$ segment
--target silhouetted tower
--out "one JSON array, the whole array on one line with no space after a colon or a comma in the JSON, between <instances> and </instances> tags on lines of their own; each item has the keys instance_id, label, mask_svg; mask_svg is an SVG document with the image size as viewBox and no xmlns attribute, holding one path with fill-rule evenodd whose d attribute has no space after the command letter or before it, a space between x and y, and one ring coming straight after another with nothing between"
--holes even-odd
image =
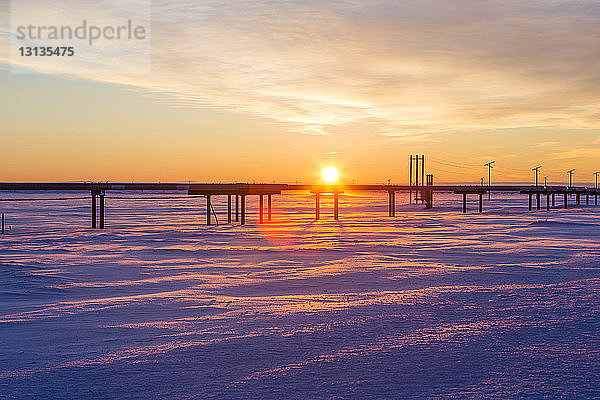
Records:
<instances>
[{"instance_id":1,"label":"silhouetted tower","mask_svg":"<svg viewBox=\"0 0 600 400\"><path fill-rule=\"evenodd\" d=\"M488 200L491 200L491 171L494 167L495 161L491 161L483 165L487 167L488 167Z\"/></svg>"},{"instance_id":2,"label":"silhouetted tower","mask_svg":"<svg viewBox=\"0 0 600 400\"><path fill-rule=\"evenodd\" d=\"M573 176L575 169L572 169L568 171L565 173L569 174L569 187L572 187L573 180Z\"/></svg>"},{"instance_id":3,"label":"silhouetted tower","mask_svg":"<svg viewBox=\"0 0 600 400\"><path fill-rule=\"evenodd\" d=\"M538 186L538 179L539 171L542 167L543 166L538 166L534 168L531 170L535 172L535 186Z\"/></svg>"},{"instance_id":4,"label":"silhouetted tower","mask_svg":"<svg viewBox=\"0 0 600 400\"><path fill-rule=\"evenodd\" d=\"M595 188L598 189L598 176L600 173L600 172L596 172L594 173L595 179Z\"/></svg>"},{"instance_id":5,"label":"silhouetted tower","mask_svg":"<svg viewBox=\"0 0 600 400\"><path fill-rule=\"evenodd\" d=\"M409 176L409 186L423 186L425 183L425 155L410 155ZM412 204L412 191L409 191L409 203ZM415 203L419 200L423 201L423 199L418 199L417 197L418 191L415 191Z\"/></svg>"}]
</instances>

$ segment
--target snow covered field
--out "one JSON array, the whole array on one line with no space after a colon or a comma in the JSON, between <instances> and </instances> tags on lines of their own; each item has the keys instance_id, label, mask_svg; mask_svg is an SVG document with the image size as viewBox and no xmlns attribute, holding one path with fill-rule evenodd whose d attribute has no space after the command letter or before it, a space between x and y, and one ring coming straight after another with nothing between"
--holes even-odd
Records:
<instances>
[{"instance_id":1,"label":"snow covered field","mask_svg":"<svg viewBox=\"0 0 600 400\"><path fill-rule=\"evenodd\" d=\"M257 227L254 213L248 226L204 226L204 199L124 200L127 196L158 196L154 194L110 193L107 202L107 231L89 230L89 200L0 203L11 229L0 240L0 398L71 399L275 399L279 398L308 399L374 398L387 399L591 399L600 397L600 208L593 206L527 213L525 196L497 194L478 215L474 197L469 215L461 215L458 195L437 196L435 209L427 212L420 206L399 206L396 219L387 218L387 194L342 195L339 222L331 221L331 199L322 200L323 221L314 222L313 197L301 194L274 197L274 222ZM2 193L0 198L58 197L52 194ZM225 218L223 198L214 200L221 222ZM249 210L256 211L256 199L250 198Z\"/></svg>"}]
</instances>

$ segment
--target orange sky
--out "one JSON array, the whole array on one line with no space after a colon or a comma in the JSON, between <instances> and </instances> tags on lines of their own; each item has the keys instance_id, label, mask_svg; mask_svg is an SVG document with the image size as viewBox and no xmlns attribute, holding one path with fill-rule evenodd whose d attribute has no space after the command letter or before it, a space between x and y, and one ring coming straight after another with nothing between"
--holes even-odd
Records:
<instances>
[{"instance_id":1,"label":"orange sky","mask_svg":"<svg viewBox=\"0 0 600 400\"><path fill-rule=\"evenodd\" d=\"M315 2L220 1L207 3L155 1L152 10L152 73L125 75L111 72L110 60L100 58L92 65L75 62L64 71L49 70L40 62L31 74L11 74L7 42L11 33L0 36L5 45L0 52L0 100L3 158L0 181L110 180L115 181L243 181L272 182L315 181L324 166L337 165L345 182L407 182L408 154L421 153L428 155L428 172L435 173L437 182L474 182L487 175L482 163L496 159L495 181L530 181L533 167L540 164L551 182L566 182L566 169L576 168L576 182L593 181L593 172L600 169L600 148L597 85L599 76L596 23L600 6L594 1L546 2L462 1L452 2L430 0L417 2L365 1ZM2 5L3 32L10 31L8 9ZM88 9L89 18L108 10Z\"/></svg>"}]
</instances>

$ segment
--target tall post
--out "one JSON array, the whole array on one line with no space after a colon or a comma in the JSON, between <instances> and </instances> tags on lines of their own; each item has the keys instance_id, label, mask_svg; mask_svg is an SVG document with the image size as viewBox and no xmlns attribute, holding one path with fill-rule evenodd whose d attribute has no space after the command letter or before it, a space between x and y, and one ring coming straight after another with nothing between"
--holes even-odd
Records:
<instances>
[{"instance_id":1,"label":"tall post","mask_svg":"<svg viewBox=\"0 0 600 400\"><path fill-rule=\"evenodd\" d=\"M576 195L576 205L579 206L580 204L580 195L578 192Z\"/></svg>"},{"instance_id":2,"label":"tall post","mask_svg":"<svg viewBox=\"0 0 600 400\"><path fill-rule=\"evenodd\" d=\"M552 193L552 207L556 206L555 205L555 193Z\"/></svg>"},{"instance_id":3,"label":"tall post","mask_svg":"<svg viewBox=\"0 0 600 400\"><path fill-rule=\"evenodd\" d=\"M488 200L491 200L491 171L494 167L495 161L491 161L483 165L487 167L488 167Z\"/></svg>"},{"instance_id":4,"label":"tall post","mask_svg":"<svg viewBox=\"0 0 600 400\"><path fill-rule=\"evenodd\" d=\"M270 193L267 197L268 201L268 221L271 221L272 219L272 196Z\"/></svg>"},{"instance_id":5,"label":"tall post","mask_svg":"<svg viewBox=\"0 0 600 400\"><path fill-rule=\"evenodd\" d=\"M105 213L105 196L104 192L101 192L99 198L99 227L102 231L104 228L105 222L104 224L105 217L104 219Z\"/></svg>"},{"instance_id":6,"label":"tall post","mask_svg":"<svg viewBox=\"0 0 600 400\"><path fill-rule=\"evenodd\" d=\"M97 225L96 208L96 196L97 196L95 191L92 191L91 195L92 201L91 217L92 219L92 229L96 229Z\"/></svg>"},{"instance_id":7,"label":"tall post","mask_svg":"<svg viewBox=\"0 0 600 400\"><path fill-rule=\"evenodd\" d=\"M600 172L596 172L594 173L595 179L595 189L598 189L598 176L600 173Z\"/></svg>"},{"instance_id":8,"label":"tall post","mask_svg":"<svg viewBox=\"0 0 600 400\"><path fill-rule=\"evenodd\" d=\"M1 226L1 230L2 234L5 234L5 213L2 213L1 216L1 221L2 219Z\"/></svg>"},{"instance_id":9,"label":"tall post","mask_svg":"<svg viewBox=\"0 0 600 400\"><path fill-rule=\"evenodd\" d=\"M586 205L589 205L589 195L587 194L585 195L586 199Z\"/></svg>"},{"instance_id":10,"label":"tall post","mask_svg":"<svg viewBox=\"0 0 600 400\"><path fill-rule=\"evenodd\" d=\"M413 181L412 179L413 175L413 155L410 155L409 175L409 186L412 187ZM409 189L409 204L412 204L412 189Z\"/></svg>"},{"instance_id":11,"label":"tall post","mask_svg":"<svg viewBox=\"0 0 600 400\"><path fill-rule=\"evenodd\" d=\"M318 193L315 193L315 219L318 220L320 219L320 193L316 192Z\"/></svg>"},{"instance_id":12,"label":"tall post","mask_svg":"<svg viewBox=\"0 0 600 400\"><path fill-rule=\"evenodd\" d=\"M206 225L209 226L211 225L211 197L210 195L206 195L206 207L207 205L206 214Z\"/></svg>"},{"instance_id":13,"label":"tall post","mask_svg":"<svg viewBox=\"0 0 600 400\"><path fill-rule=\"evenodd\" d=\"M415 180L415 186L419 186L419 164L420 158L417 154L416 159L416 163Z\"/></svg>"},{"instance_id":14,"label":"tall post","mask_svg":"<svg viewBox=\"0 0 600 400\"><path fill-rule=\"evenodd\" d=\"M467 213L467 194L465 193L463 193L463 211L461 212L466 213Z\"/></svg>"},{"instance_id":15,"label":"tall post","mask_svg":"<svg viewBox=\"0 0 600 400\"><path fill-rule=\"evenodd\" d=\"M391 200L392 208L392 215L390 216L395 217L396 215L396 209L395 204L396 206L395 197L395 191L392 191L392 196Z\"/></svg>"},{"instance_id":16,"label":"tall post","mask_svg":"<svg viewBox=\"0 0 600 400\"><path fill-rule=\"evenodd\" d=\"M422 161L421 166L421 185L424 185L425 183L425 155L422 155L421 158Z\"/></svg>"},{"instance_id":17,"label":"tall post","mask_svg":"<svg viewBox=\"0 0 600 400\"><path fill-rule=\"evenodd\" d=\"M338 220L339 218L339 193L335 192L334 193L334 220Z\"/></svg>"},{"instance_id":18,"label":"tall post","mask_svg":"<svg viewBox=\"0 0 600 400\"><path fill-rule=\"evenodd\" d=\"M263 223L264 204L263 196L261 193L259 196L259 223Z\"/></svg>"},{"instance_id":19,"label":"tall post","mask_svg":"<svg viewBox=\"0 0 600 400\"><path fill-rule=\"evenodd\" d=\"M548 193L546 193L546 210L549 211L550 211L550 194Z\"/></svg>"},{"instance_id":20,"label":"tall post","mask_svg":"<svg viewBox=\"0 0 600 400\"><path fill-rule=\"evenodd\" d=\"M568 194L566 193L564 193L564 208L567 209L568 207Z\"/></svg>"},{"instance_id":21,"label":"tall post","mask_svg":"<svg viewBox=\"0 0 600 400\"><path fill-rule=\"evenodd\" d=\"M235 222L239 222L239 209L240 195L236 194L235 199Z\"/></svg>"},{"instance_id":22,"label":"tall post","mask_svg":"<svg viewBox=\"0 0 600 400\"><path fill-rule=\"evenodd\" d=\"M534 196L530 193L528 196L528 211L532 211L532 196Z\"/></svg>"},{"instance_id":23,"label":"tall post","mask_svg":"<svg viewBox=\"0 0 600 400\"><path fill-rule=\"evenodd\" d=\"M392 217L392 191L388 191L388 217Z\"/></svg>"},{"instance_id":24,"label":"tall post","mask_svg":"<svg viewBox=\"0 0 600 400\"><path fill-rule=\"evenodd\" d=\"M538 179L539 171L542 167L543 166L538 166L532 169L533 172L534 170L535 176L535 186L538 186Z\"/></svg>"},{"instance_id":25,"label":"tall post","mask_svg":"<svg viewBox=\"0 0 600 400\"><path fill-rule=\"evenodd\" d=\"M539 210L540 210L541 206L541 202L540 197L541 197L540 193L537 193L536 196L536 209Z\"/></svg>"},{"instance_id":26,"label":"tall post","mask_svg":"<svg viewBox=\"0 0 600 400\"><path fill-rule=\"evenodd\" d=\"M569 187L572 187L573 185L573 176L575 169L570 169L572 170L567 171L567 173L569 176Z\"/></svg>"},{"instance_id":27,"label":"tall post","mask_svg":"<svg viewBox=\"0 0 600 400\"><path fill-rule=\"evenodd\" d=\"M483 193L480 192L479 195L479 212L482 213L483 209Z\"/></svg>"},{"instance_id":28,"label":"tall post","mask_svg":"<svg viewBox=\"0 0 600 400\"><path fill-rule=\"evenodd\" d=\"M241 195L241 199L240 203L241 209L241 225L245 225L246 223L246 195Z\"/></svg>"},{"instance_id":29,"label":"tall post","mask_svg":"<svg viewBox=\"0 0 600 400\"><path fill-rule=\"evenodd\" d=\"M228 214L228 224L231 224L232 222L232 195L228 194L230 195L227 195L228 206L227 210Z\"/></svg>"}]
</instances>

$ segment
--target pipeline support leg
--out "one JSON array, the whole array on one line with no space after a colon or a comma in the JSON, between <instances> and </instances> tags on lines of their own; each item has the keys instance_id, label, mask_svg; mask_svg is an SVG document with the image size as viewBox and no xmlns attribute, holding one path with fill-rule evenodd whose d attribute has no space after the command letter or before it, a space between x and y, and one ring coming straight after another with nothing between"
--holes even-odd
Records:
<instances>
[{"instance_id":1,"label":"pipeline support leg","mask_svg":"<svg viewBox=\"0 0 600 400\"><path fill-rule=\"evenodd\" d=\"M546 196L546 210L549 211L550 211L550 196L548 193Z\"/></svg>"},{"instance_id":2,"label":"pipeline support leg","mask_svg":"<svg viewBox=\"0 0 600 400\"><path fill-rule=\"evenodd\" d=\"M259 195L259 223L263 223L263 219L264 203L263 194Z\"/></svg>"},{"instance_id":3,"label":"pipeline support leg","mask_svg":"<svg viewBox=\"0 0 600 400\"><path fill-rule=\"evenodd\" d=\"M246 223L246 197L245 195L241 195L241 199L240 203L241 209L241 225L245 225Z\"/></svg>"},{"instance_id":4,"label":"pipeline support leg","mask_svg":"<svg viewBox=\"0 0 600 400\"><path fill-rule=\"evenodd\" d=\"M315 195L315 220L319 220L320 218L320 195L321 194L317 193Z\"/></svg>"},{"instance_id":5,"label":"pipeline support leg","mask_svg":"<svg viewBox=\"0 0 600 400\"><path fill-rule=\"evenodd\" d=\"M481 193L479 193L479 212L482 213L483 209L483 194Z\"/></svg>"},{"instance_id":6,"label":"pipeline support leg","mask_svg":"<svg viewBox=\"0 0 600 400\"><path fill-rule=\"evenodd\" d=\"M99 227L102 231L103 230L105 225L105 197L104 193L101 193L99 197Z\"/></svg>"},{"instance_id":7,"label":"pipeline support leg","mask_svg":"<svg viewBox=\"0 0 600 400\"><path fill-rule=\"evenodd\" d=\"M540 197L541 197L539 193L537 194L536 195L536 209L539 210L540 210L541 206L541 201Z\"/></svg>"},{"instance_id":8,"label":"pipeline support leg","mask_svg":"<svg viewBox=\"0 0 600 400\"><path fill-rule=\"evenodd\" d=\"M208 195L206 197L206 203L207 207L206 212L206 225L209 226L211 225L211 197L212 196Z\"/></svg>"},{"instance_id":9,"label":"pipeline support leg","mask_svg":"<svg viewBox=\"0 0 600 400\"><path fill-rule=\"evenodd\" d=\"M467 212L467 196L464 192L463 195L463 210L462 212L466 214Z\"/></svg>"},{"instance_id":10,"label":"pipeline support leg","mask_svg":"<svg viewBox=\"0 0 600 400\"><path fill-rule=\"evenodd\" d=\"M568 207L568 194L565 193L564 196L564 208L567 209Z\"/></svg>"},{"instance_id":11,"label":"pipeline support leg","mask_svg":"<svg viewBox=\"0 0 600 400\"><path fill-rule=\"evenodd\" d=\"M97 225L96 210L96 193L92 191L91 200L92 198L91 213L92 225L92 229L96 229Z\"/></svg>"},{"instance_id":12,"label":"pipeline support leg","mask_svg":"<svg viewBox=\"0 0 600 400\"><path fill-rule=\"evenodd\" d=\"M235 222L239 222L239 207L240 197L241 196L237 195L235 197Z\"/></svg>"},{"instance_id":13,"label":"pipeline support leg","mask_svg":"<svg viewBox=\"0 0 600 400\"><path fill-rule=\"evenodd\" d=\"M528 210L531 211L532 211L532 194L529 194L528 197Z\"/></svg>"},{"instance_id":14,"label":"pipeline support leg","mask_svg":"<svg viewBox=\"0 0 600 400\"><path fill-rule=\"evenodd\" d=\"M268 221L271 221L272 219L272 196L270 193L267 198L268 200Z\"/></svg>"},{"instance_id":15,"label":"pipeline support leg","mask_svg":"<svg viewBox=\"0 0 600 400\"><path fill-rule=\"evenodd\" d=\"M339 218L339 193L334 193L334 220L338 220Z\"/></svg>"},{"instance_id":16,"label":"pipeline support leg","mask_svg":"<svg viewBox=\"0 0 600 400\"><path fill-rule=\"evenodd\" d=\"M231 224L232 222L232 195L228 195L228 224Z\"/></svg>"}]
</instances>

